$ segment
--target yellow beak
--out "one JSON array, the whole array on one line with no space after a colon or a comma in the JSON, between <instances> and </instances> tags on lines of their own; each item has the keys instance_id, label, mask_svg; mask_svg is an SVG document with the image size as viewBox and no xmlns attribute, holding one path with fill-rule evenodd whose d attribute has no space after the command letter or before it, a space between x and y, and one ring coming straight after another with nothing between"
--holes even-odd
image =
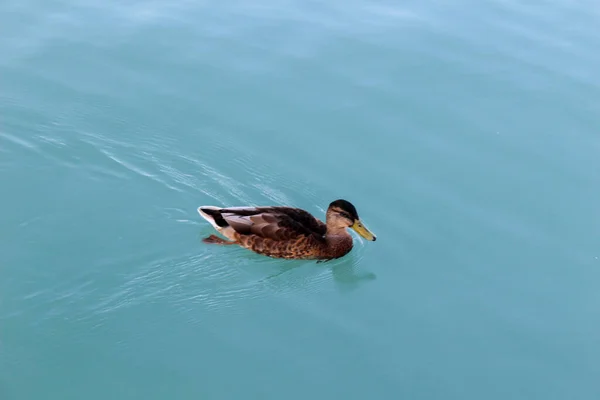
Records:
<instances>
[{"instance_id":1,"label":"yellow beak","mask_svg":"<svg viewBox=\"0 0 600 400\"><path fill-rule=\"evenodd\" d=\"M365 227L360 220L355 220L354 224L350 227L364 238L370 241L374 241L376 240L376 236Z\"/></svg>"}]
</instances>

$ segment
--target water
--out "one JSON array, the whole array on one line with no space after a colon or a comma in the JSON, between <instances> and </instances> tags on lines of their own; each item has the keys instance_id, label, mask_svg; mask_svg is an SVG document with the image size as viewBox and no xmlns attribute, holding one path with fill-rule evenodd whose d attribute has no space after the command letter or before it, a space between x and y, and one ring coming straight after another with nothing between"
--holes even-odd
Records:
<instances>
[{"instance_id":1,"label":"water","mask_svg":"<svg viewBox=\"0 0 600 400\"><path fill-rule=\"evenodd\" d=\"M333 399L597 399L600 395L599 239L600 61L600 10L595 2L544 1L530 5L515 1L403 2L354 0L329 2L55 1L5 1L0 6L0 266L0 399ZM293 204L322 217L327 204L338 197L352 201L379 241L367 244L355 236L356 248L346 258L328 263L271 260L236 248L207 246L199 240L213 231L194 211L200 205Z\"/></svg>"}]
</instances>

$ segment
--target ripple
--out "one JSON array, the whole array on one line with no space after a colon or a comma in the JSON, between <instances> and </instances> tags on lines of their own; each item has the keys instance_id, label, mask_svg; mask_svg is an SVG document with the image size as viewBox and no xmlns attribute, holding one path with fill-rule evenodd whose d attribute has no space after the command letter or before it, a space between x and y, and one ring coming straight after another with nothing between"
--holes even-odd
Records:
<instances>
[{"instance_id":1,"label":"ripple","mask_svg":"<svg viewBox=\"0 0 600 400\"><path fill-rule=\"evenodd\" d=\"M311 261L277 260L254 254L244 249L212 246L203 253L164 258L134 267L119 279L109 292L88 292L92 287L90 281L78 286L74 292L56 293L52 302L63 300L71 302L82 296L92 296L96 298L81 315L80 319L93 319L95 315L105 314L150 303L170 304L184 312L201 309L207 311L218 311L224 309L236 309L252 301L273 297L290 301L309 301L311 294L338 289L345 291L356 288L362 283L375 279L373 274L356 271L363 258L360 245L345 258L321 264ZM128 265L122 260L116 259L111 261L111 265ZM32 299L49 293L42 292L29 294ZM53 312L62 313L58 307Z\"/></svg>"},{"instance_id":2,"label":"ripple","mask_svg":"<svg viewBox=\"0 0 600 400\"><path fill-rule=\"evenodd\" d=\"M21 147L38 152L39 152L39 150L37 146L33 143L29 141L12 135L5 132L0 132L0 138L1 138L13 144L15 144Z\"/></svg>"},{"instance_id":3,"label":"ripple","mask_svg":"<svg viewBox=\"0 0 600 400\"><path fill-rule=\"evenodd\" d=\"M180 192L183 190L171 185L157 176L131 163L120 158L108 151L100 149L100 151L112 160L126 169L139 175L150 179L161 184L166 187L172 190Z\"/></svg>"},{"instance_id":4,"label":"ripple","mask_svg":"<svg viewBox=\"0 0 600 400\"><path fill-rule=\"evenodd\" d=\"M287 205L291 205L293 204L292 200L288 197L281 191L273 188L267 185L259 183L253 185L263 193L268 199L272 201L276 204Z\"/></svg>"}]
</instances>

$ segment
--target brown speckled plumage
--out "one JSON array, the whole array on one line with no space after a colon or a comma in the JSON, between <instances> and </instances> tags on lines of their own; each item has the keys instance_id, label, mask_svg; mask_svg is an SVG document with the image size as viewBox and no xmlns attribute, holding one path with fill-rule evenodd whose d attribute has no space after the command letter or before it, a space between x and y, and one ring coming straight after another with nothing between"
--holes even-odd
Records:
<instances>
[{"instance_id":1,"label":"brown speckled plumage","mask_svg":"<svg viewBox=\"0 0 600 400\"><path fill-rule=\"evenodd\" d=\"M212 235L205 239L205 243L226 244L236 244L260 254L274 258L297 259L332 259L341 257L350 252L353 246L353 241L346 229L356 221L360 222L354 206L342 200L337 201L331 204L327 212L327 224L321 221L302 209L287 207L248 207L222 208L206 206L198 209L199 213L206 219L222 234L230 240L228 241ZM370 240L376 240L373 234Z\"/></svg>"}]
</instances>

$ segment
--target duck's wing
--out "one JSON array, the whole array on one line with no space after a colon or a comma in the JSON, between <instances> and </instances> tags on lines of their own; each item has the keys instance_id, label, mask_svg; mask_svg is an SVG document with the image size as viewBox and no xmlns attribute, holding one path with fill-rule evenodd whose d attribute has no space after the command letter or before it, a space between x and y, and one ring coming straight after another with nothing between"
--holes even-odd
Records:
<instances>
[{"instance_id":1,"label":"duck's wing","mask_svg":"<svg viewBox=\"0 0 600 400\"><path fill-rule=\"evenodd\" d=\"M244 235L255 235L277 241L282 241L296 239L302 236L312 236L316 238L323 238L326 232L326 225L306 211L300 209L289 207L236 207L234 208L225 208L218 211L223 220L239 234Z\"/></svg>"}]
</instances>

